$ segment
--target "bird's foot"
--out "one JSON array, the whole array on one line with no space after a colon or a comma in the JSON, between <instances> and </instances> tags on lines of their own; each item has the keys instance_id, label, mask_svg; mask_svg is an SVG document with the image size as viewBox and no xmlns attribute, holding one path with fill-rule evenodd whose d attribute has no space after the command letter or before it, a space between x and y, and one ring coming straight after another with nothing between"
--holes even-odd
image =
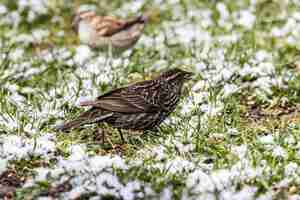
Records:
<instances>
[{"instance_id":1,"label":"bird's foot","mask_svg":"<svg viewBox=\"0 0 300 200\"><path fill-rule=\"evenodd\" d=\"M123 135L121 130L119 129L118 128L118 132L120 136L122 143L122 144L126 144L126 141Z\"/></svg>"}]
</instances>

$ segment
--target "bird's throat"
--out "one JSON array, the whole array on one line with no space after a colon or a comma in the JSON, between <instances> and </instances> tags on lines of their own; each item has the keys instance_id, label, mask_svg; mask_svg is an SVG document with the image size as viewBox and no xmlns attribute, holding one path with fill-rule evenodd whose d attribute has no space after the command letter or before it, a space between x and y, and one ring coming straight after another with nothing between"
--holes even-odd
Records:
<instances>
[{"instance_id":1,"label":"bird's throat","mask_svg":"<svg viewBox=\"0 0 300 200\"><path fill-rule=\"evenodd\" d=\"M83 21L79 23L78 32L80 41L85 44L89 44L95 31L89 24Z\"/></svg>"}]
</instances>

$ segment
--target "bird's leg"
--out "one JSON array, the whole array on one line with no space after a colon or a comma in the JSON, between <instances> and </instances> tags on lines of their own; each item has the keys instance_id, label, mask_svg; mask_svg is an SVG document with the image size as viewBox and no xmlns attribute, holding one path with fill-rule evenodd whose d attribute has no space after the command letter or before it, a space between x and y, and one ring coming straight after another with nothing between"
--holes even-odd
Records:
<instances>
[{"instance_id":1,"label":"bird's leg","mask_svg":"<svg viewBox=\"0 0 300 200\"><path fill-rule=\"evenodd\" d=\"M102 143L105 144L105 134L103 130L102 135Z\"/></svg>"},{"instance_id":2,"label":"bird's leg","mask_svg":"<svg viewBox=\"0 0 300 200\"><path fill-rule=\"evenodd\" d=\"M109 65L109 57L108 52L105 52L105 67L108 67Z\"/></svg>"},{"instance_id":3,"label":"bird's leg","mask_svg":"<svg viewBox=\"0 0 300 200\"><path fill-rule=\"evenodd\" d=\"M115 145L113 144L109 137L107 137L107 139L112 148L115 149Z\"/></svg>"},{"instance_id":4,"label":"bird's leg","mask_svg":"<svg viewBox=\"0 0 300 200\"><path fill-rule=\"evenodd\" d=\"M119 128L118 131L123 144L125 143L125 141L121 130Z\"/></svg>"},{"instance_id":5,"label":"bird's leg","mask_svg":"<svg viewBox=\"0 0 300 200\"><path fill-rule=\"evenodd\" d=\"M136 51L135 49L132 49L128 57L129 60L131 60L131 58L135 55Z\"/></svg>"},{"instance_id":6,"label":"bird's leg","mask_svg":"<svg viewBox=\"0 0 300 200\"><path fill-rule=\"evenodd\" d=\"M95 136L95 141L96 139L97 143L101 141L101 144L104 145L105 143L105 130L103 130L98 124L97 127L94 132Z\"/></svg>"},{"instance_id":7,"label":"bird's leg","mask_svg":"<svg viewBox=\"0 0 300 200\"><path fill-rule=\"evenodd\" d=\"M108 135L106 138L105 133L106 129L107 131L107 125L104 125L103 129L101 130L103 130L102 133L102 141L104 145L105 139L108 143L109 144L110 144L113 150L114 148L115 150L115 146Z\"/></svg>"},{"instance_id":8,"label":"bird's leg","mask_svg":"<svg viewBox=\"0 0 300 200\"><path fill-rule=\"evenodd\" d=\"M105 65L111 67L112 63L112 58L113 60L112 55L112 44L108 44L107 59L106 57L107 61L106 60L107 64L106 62L107 65Z\"/></svg>"},{"instance_id":9,"label":"bird's leg","mask_svg":"<svg viewBox=\"0 0 300 200\"><path fill-rule=\"evenodd\" d=\"M106 48L104 48L105 52L104 50L105 58L105 67L110 67L110 46L112 45L108 44Z\"/></svg>"},{"instance_id":10,"label":"bird's leg","mask_svg":"<svg viewBox=\"0 0 300 200\"><path fill-rule=\"evenodd\" d=\"M112 44L110 44L109 47L109 57L111 61L112 59L112 55L113 57L112 52Z\"/></svg>"},{"instance_id":11,"label":"bird's leg","mask_svg":"<svg viewBox=\"0 0 300 200\"><path fill-rule=\"evenodd\" d=\"M105 134L104 130L103 130L99 128L98 129L98 133L102 135L101 138L102 136L101 140L102 138L102 145L106 144L105 143Z\"/></svg>"}]
</instances>

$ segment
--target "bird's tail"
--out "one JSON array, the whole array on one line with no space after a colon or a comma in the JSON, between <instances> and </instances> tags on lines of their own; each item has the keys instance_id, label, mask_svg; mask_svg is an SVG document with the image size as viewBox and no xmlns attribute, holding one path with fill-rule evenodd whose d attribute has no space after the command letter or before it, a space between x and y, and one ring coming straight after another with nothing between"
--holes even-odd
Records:
<instances>
[{"instance_id":1,"label":"bird's tail","mask_svg":"<svg viewBox=\"0 0 300 200\"><path fill-rule=\"evenodd\" d=\"M102 114L100 110L93 108L81 114L78 118L71 121L65 123L61 125L54 127L54 130L57 131L66 132L72 129L78 128L82 126L87 124L91 124L100 122L113 115L113 113L103 114Z\"/></svg>"},{"instance_id":2,"label":"bird's tail","mask_svg":"<svg viewBox=\"0 0 300 200\"><path fill-rule=\"evenodd\" d=\"M148 13L144 13L146 14L143 14L138 17L138 21L141 23L147 23L149 19L150 15Z\"/></svg>"},{"instance_id":3,"label":"bird's tail","mask_svg":"<svg viewBox=\"0 0 300 200\"><path fill-rule=\"evenodd\" d=\"M131 19L127 20L125 25L124 28L127 28L132 26L136 24L144 24L148 22L148 18L150 17L146 14L142 14L142 15L135 17Z\"/></svg>"},{"instance_id":4,"label":"bird's tail","mask_svg":"<svg viewBox=\"0 0 300 200\"><path fill-rule=\"evenodd\" d=\"M151 22L151 23L155 22L153 23L158 23L160 20L160 10L157 8L153 8L145 12L141 15L137 18L139 18L139 22L142 23L146 23Z\"/></svg>"},{"instance_id":5,"label":"bird's tail","mask_svg":"<svg viewBox=\"0 0 300 200\"><path fill-rule=\"evenodd\" d=\"M71 129L78 128L83 125L84 125L83 120L81 119L77 119L70 121L61 125L55 126L54 129L56 131L65 132L70 130Z\"/></svg>"}]
</instances>

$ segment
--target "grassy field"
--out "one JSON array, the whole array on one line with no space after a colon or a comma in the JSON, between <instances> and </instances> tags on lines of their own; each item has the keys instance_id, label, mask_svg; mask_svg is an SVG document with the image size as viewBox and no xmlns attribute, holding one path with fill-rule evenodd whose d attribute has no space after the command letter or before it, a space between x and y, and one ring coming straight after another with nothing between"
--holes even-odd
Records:
<instances>
[{"instance_id":1,"label":"grassy field","mask_svg":"<svg viewBox=\"0 0 300 200\"><path fill-rule=\"evenodd\" d=\"M0 198L23 199L121 199L125 200L142 199L180 199L239 200L300 199L300 31L300 2L296 0L226 0L222 1L174 0L163 1L81 0L1 0L0 5ZM52 127L75 117L85 109L78 106L80 101L94 98L112 89L137 81L148 79L174 66L194 72L197 76L185 86L184 95L177 109L163 124L158 134L147 133L143 134L125 131L126 144L122 144L117 131L106 125L91 126L65 134L53 131ZM82 5L97 9L98 13L126 17L151 10L155 16L134 48L114 59L110 65L106 63L106 54L80 44L70 25L72 13ZM106 132L106 141L102 144L101 131Z\"/></svg>"}]
</instances>

